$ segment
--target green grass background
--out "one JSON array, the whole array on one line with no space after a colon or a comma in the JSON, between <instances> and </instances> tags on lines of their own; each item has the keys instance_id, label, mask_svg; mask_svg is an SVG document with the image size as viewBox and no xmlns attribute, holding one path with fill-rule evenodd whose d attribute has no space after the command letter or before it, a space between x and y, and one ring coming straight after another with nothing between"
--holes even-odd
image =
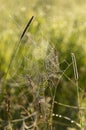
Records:
<instances>
[{"instance_id":1,"label":"green grass background","mask_svg":"<svg viewBox=\"0 0 86 130\"><path fill-rule=\"evenodd\" d=\"M55 48L58 53L58 64L60 64L60 68L63 72L71 61L71 53L75 53L78 69L79 77L80 99L80 103L82 107L86 105L86 10L86 0L64 0L66 1L60 0L31 0L33 1L25 0L10 0L6 1L4 0L0 0L0 80L2 81L5 74L6 74L10 61L12 54L15 53L14 50L15 46L17 46L20 37L25 26L33 14L34 18L29 29L26 33L21 43L19 50L12 63L9 71L7 77L7 82L10 82L11 79L15 81L14 86L17 81L21 87L23 83L23 77L21 80L21 75L29 74L37 85L40 86L39 77L45 76L43 77L46 78L46 73L53 74L55 75L54 71L55 72L54 68L48 68L53 70L51 71L45 69L45 64L44 64L46 60L50 60L52 57L52 48ZM63 77L60 84L59 84L56 96L56 101L66 104L73 105L77 105L77 100L76 87L69 81L67 77ZM74 120L78 121L78 111L71 111L71 109L67 109L59 106L55 106L54 111L56 113L62 114L74 119ZM8 86L1 83L0 87L1 91L0 101L3 105L3 99L6 89L8 89ZM66 74L69 78L74 81L74 75L72 66L67 70ZM55 129L61 130L69 128L61 125L55 125ZM17 100L16 97L18 93L16 89L12 100ZM82 116L84 123L86 120L86 115L85 110ZM18 114L14 114L13 117L16 118ZM47 95L50 96L49 91L48 93L46 88ZM47 86L45 82L41 84L46 86ZM5 118L1 113L1 118ZM67 123L63 119L61 122ZM53 82L55 86L55 81L53 81ZM69 123L69 127L72 125ZM71 126L74 127L76 126Z\"/></svg>"}]
</instances>

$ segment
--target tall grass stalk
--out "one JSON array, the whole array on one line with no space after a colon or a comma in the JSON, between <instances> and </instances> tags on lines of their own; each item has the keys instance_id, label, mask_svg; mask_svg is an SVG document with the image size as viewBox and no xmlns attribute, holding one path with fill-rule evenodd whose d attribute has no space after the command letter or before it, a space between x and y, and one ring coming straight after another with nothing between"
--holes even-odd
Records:
<instances>
[{"instance_id":1,"label":"tall grass stalk","mask_svg":"<svg viewBox=\"0 0 86 130\"><path fill-rule=\"evenodd\" d=\"M78 75L78 71L77 67L76 58L74 53L71 53L73 66L74 74L75 82L77 90L77 102L79 113L79 121L82 127L83 122L82 121L82 112L80 104L80 99L79 86L78 82L79 78Z\"/></svg>"},{"instance_id":2,"label":"tall grass stalk","mask_svg":"<svg viewBox=\"0 0 86 130\"><path fill-rule=\"evenodd\" d=\"M25 34L31 23L34 17L35 16L32 16L27 24L24 29L19 39L19 40L15 45L12 56L11 57L10 62L8 66L7 73L6 71L5 79L6 79L10 69L15 58L18 52L21 45L22 38L23 38Z\"/></svg>"}]
</instances>

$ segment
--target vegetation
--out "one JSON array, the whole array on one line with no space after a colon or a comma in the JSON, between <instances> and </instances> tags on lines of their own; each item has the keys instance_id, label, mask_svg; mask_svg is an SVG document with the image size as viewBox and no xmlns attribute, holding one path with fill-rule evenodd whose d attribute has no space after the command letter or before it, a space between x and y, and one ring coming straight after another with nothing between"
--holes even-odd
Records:
<instances>
[{"instance_id":1,"label":"vegetation","mask_svg":"<svg viewBox=\"0 0 86 130\"><path fill-rule=\"evenodd\" d=\"M0 0L0 31L0 81L0 130L63 130L86 130L86 82L85 78L86 70L86 37L85 39L86 31L86 2L79 0L71 0L67 1L59 0L49 0L45 1L41 0L34 0L30 1L26 0L13 0L15 1L8 0L8 2ZM26 25L32 16L34 17L30 25L26 31L24 35L22 35Z\"/></svg>"}]
</instances>

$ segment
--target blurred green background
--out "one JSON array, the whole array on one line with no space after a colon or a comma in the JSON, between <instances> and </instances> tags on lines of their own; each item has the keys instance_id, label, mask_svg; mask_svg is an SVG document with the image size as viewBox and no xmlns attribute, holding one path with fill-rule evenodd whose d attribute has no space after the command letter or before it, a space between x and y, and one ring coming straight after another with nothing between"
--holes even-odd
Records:
<instances>
[{"instance_id":1,"label":"blurred green background","mask_svg":"<svg viewBox=\"0 0 86 130\"><path fill-rule=\"evenodd\" d=\"M55 48L58 53L58 61L60 65L60 68L63 72L70 63L71 63L71 53L75 53L77 63L79 76L80 98L80 102L81 106L85 106L86 104L86 1L84 0L64 0L66 1L60 0L31 0L33 1L27 0L8 0L7 2L4 0L0 0L0 79L2 80L3 75L5 75L9 65L12 54L13 53L15 53L14 50L15 47L18 43L20 37L25 26L31 17L31 15L35 17L29 29L26 33L22 41L22 44L19 50L18 55L14 60L11 67L10 66L10 71L8 77L8 78L15 77L16 73L20 75L21 75L21 73L25 74L28 73L33 77L37 76L33 78L35 82L39 81L36 78L38 75L45 74L46 76L45 69L43 62L46 59L47 53L51 48ZM76 87L67 79L67 77L63 77L60 84L59 85L56 96L56 100L62 103L72 105L76 105L77 103ZM55 108L54 112L64 115L65 115L77 121L78 113L78 111L73 110L58 106L55 106ZM70 79L74 81L74 75L72 66L67 70L66 74ZM54 128L60 130L64 130L68 129L69 130L67 126L63 126L58 124ZM83 122L85 122L86 115L85 111L82 117L83 117ZM1 94L1 98L3 98L3 94ZM2 85L0 85L0 88L2 88ZM66 122L63 119L62 122ZM50 94L46 92L48 95ZM75 126L71 126L74 127L75 129Z\"/></svg>"}]
</instances>

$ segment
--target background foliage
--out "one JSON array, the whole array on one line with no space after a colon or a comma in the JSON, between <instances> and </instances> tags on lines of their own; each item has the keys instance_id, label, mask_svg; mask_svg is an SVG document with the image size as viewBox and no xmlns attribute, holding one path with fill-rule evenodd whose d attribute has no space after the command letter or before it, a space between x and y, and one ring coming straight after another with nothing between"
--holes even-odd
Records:
<instances>
[{"instance_id":1,"label":"background foliage","mask_svg":"<svg viewBox=\"0 0 86 130\"><path fill-rule=\"evenodd\" d=\"M53 112L57 114L62 115L62 118L58 117L53 117L53 130L55 129L64 130L79 129L76 124L72 124L70 120L65 120L67 119L63 117L68 117L76 122L80 123L79 120L79 113L78 109L66 108L64 104L67 104L71 106L78 106L77 99L77 93L73 69L72 62L71 53L75 53L78 68L79 78L78 82L79 84L79 94L80 106L83 107L86 105L86 75L85 77L86 71L86 37L85 39L86 31L86 1L76 0L65 0L67 1L59 0L31 0L33 1L25 0L13 0L15 1L7 0L9 1L0 0L0 61L0 120L3 120L1 125L1 129L4 129L7 124L8 120L13 120L17 119L22 118L21 114L25 111L22 109L28 110L29 115L33 113L36 109L38 111L37 103L41 102L41 96L44 103L46 97L47 106L44 106L45 103L40 105L44 109L39 111L39 116L45 113L46 120L51 118L52 100L54 96L54 91L56 90L55 100L57 104L54 105ZM17 54L14 58L9 70L7 77L5 77L10 61L12 54L15 54L14 48L18 45L21 34L25 26L32 15L35 17L29 29L26 33L21 43L19 50ZM38 118L38 123L37 127L40 129L51 129L50 120L47 124L44 122L45 118L43 119ZM85 130L86 113L85 110L81 113L82 126ZM9 100L11 105L11 109L8 113L6 110L7 106L6 105ZM14 124L14 129L16 129L16 125L20 129L22 123L21 122ZM33 120L29 119L29 124L30 126ZM44 107L47 107L45 112ZM22 103L20 100L21 97Z\"/></svg>"}]
</instances>

